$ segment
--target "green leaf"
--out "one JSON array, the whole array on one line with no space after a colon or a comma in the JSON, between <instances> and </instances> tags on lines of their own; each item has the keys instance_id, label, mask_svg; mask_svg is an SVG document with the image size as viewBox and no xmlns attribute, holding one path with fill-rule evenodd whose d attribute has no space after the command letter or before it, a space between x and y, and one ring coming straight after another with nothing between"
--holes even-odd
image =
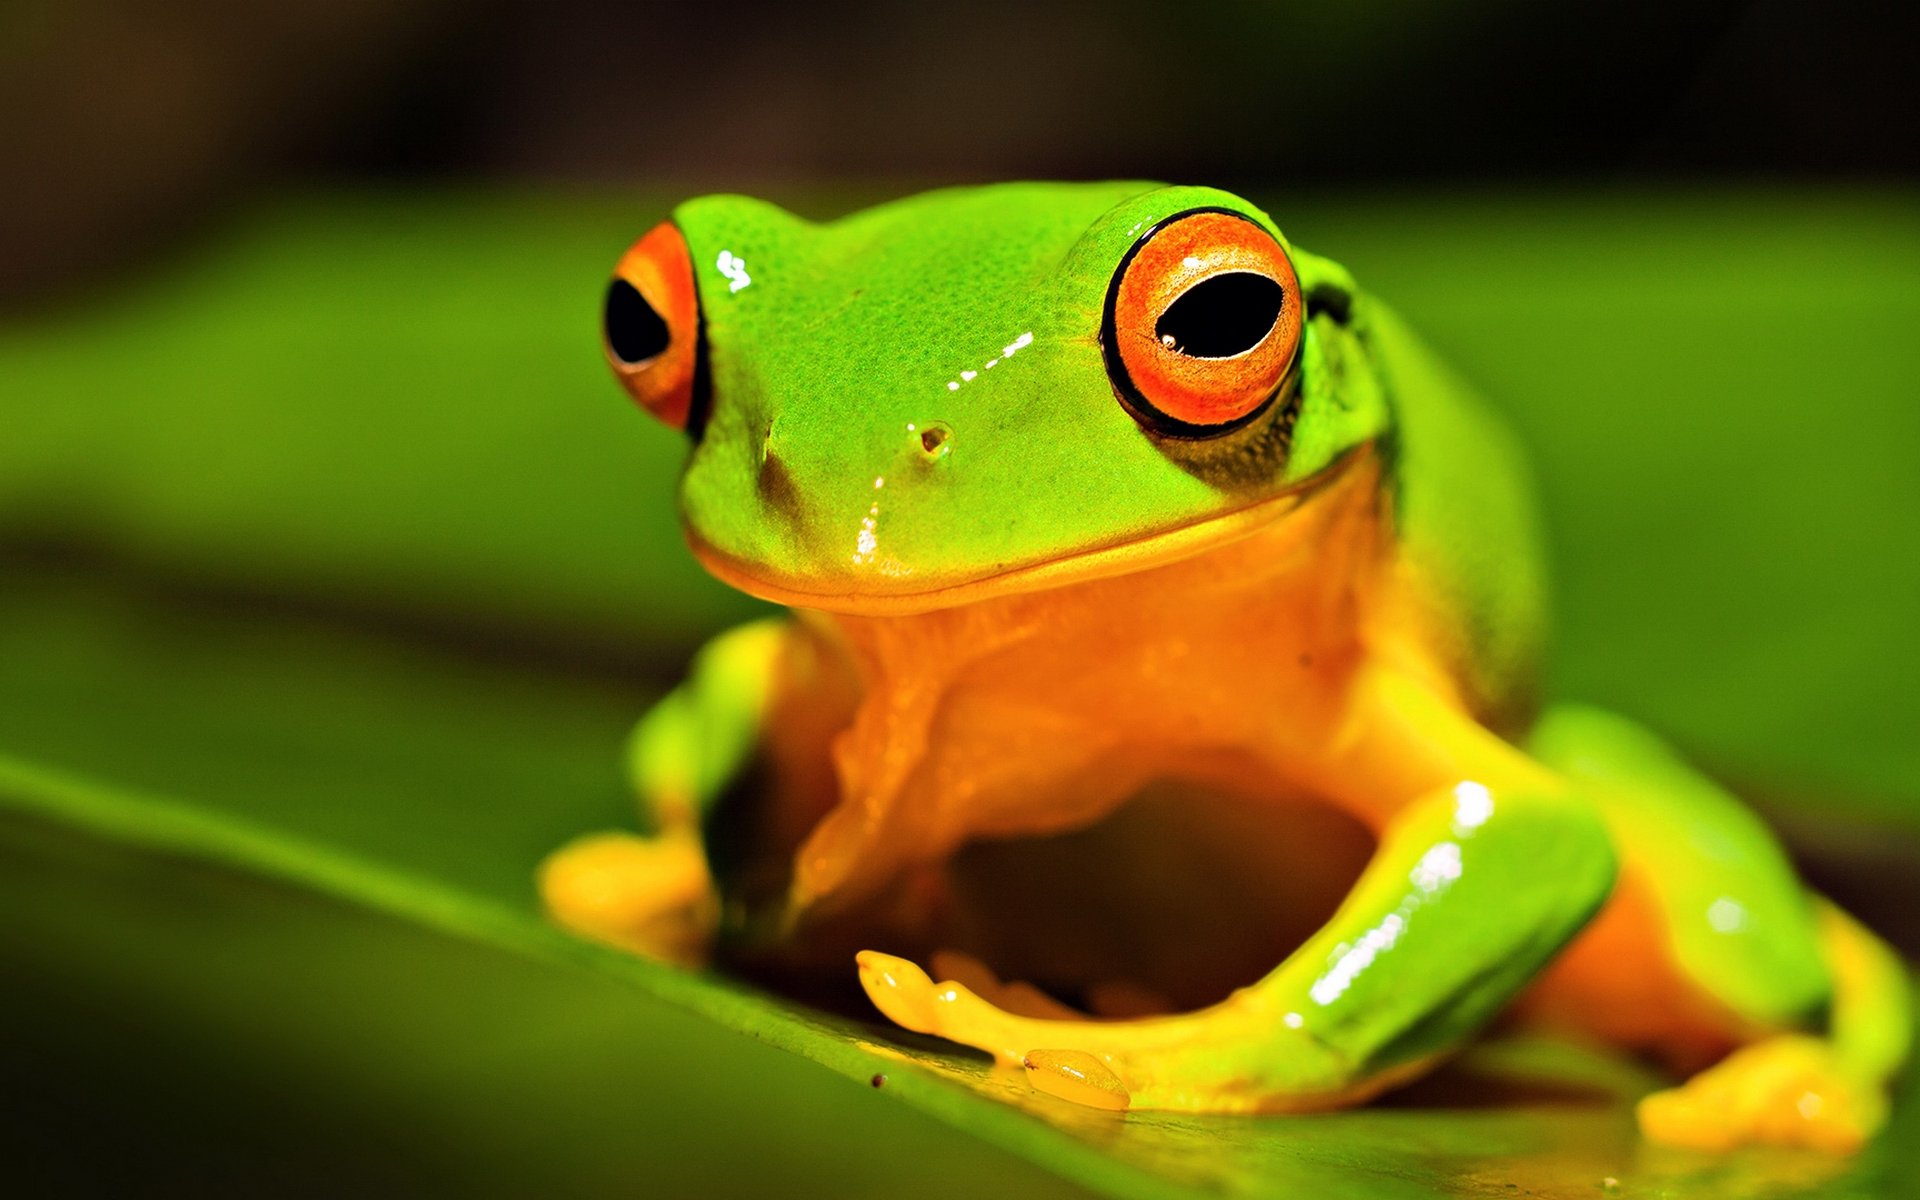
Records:
<instances>
[{"instance_id":1,"label":"green leaf","mask_svg":"<svg viewBox=\"0 0 1920 1200\"><path fill-rule=\"evenodd\" d=\"M196 1114L110 1108L142 1071L201 1076L311 1135L261 1119L236 1139L267 1176L321 1143L332 1178L434 1193L809 1192L1417 1197L1452 1194L1622 1196L1898 1195L1920 1186L1920 1103L1906 1095L1887 1137L1851 1163L1777 1151L1695 1156L1640 1144L1629 1102L1653 1082L1633 1065L1552 1043L1492 1042L1389 1104L1353 1112L1258 1119L1098 1113L1057 1102L938 1043L810 1012L717 976L674 971L572 940L541 919L531 881L539 857L578 832L632 823L617 769L620 739L697 638L756 609L702 577L679 544L670 509L677 444L624 406L598 363L592 311L608 262L662 207L592 199L323 197L274 208L172 273L79 311L0 335L0 968L16 1053L53 1045L39 1076L168 1143L221 1144ZM1345 257L1511 409L1539 451L1569 613L1560 686L1650 716L1740 769L1834 783L1898 817L1920 797L1913 700L1920 424L1910 400L1920 223L1910 202L1858 197L1766 200L1730 196L1383 206L1273 204L1290 235Z\"/></svg>"}]
</instances>

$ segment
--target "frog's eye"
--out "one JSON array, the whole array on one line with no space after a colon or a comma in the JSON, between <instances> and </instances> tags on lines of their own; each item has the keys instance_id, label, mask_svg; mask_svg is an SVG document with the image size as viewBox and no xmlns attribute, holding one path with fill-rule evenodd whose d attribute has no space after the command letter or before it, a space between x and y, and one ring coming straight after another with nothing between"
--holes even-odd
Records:
<instances>
[{"instance_id":1,"label":"frog's eye","mask_svg":"<svg viewBox=\"0 0 1920 1200\"><path fill-rule=\"evenodd\" d=\"M1241 214L1209 209L1179 213L1154 226L1134 244L1116 271L1106 297L1101 341L1109 374L1122 402L1151 430L1174 437L1211 437L1246 425L1272 404L1295 359L1301 336L1301 298L1294 270L1282 247L1263 227Z\"/></svg>"},{"instance_id":2,"label":"frog's eye","mask_svg":"<svg viewBox=\"0 0 1920 1200\"><path fill-rule=\"evenodd\" d=\"M672 427L685 429L694 418L696 379L699 358L700 316L690 253L682 234L670 223L661 223L638 240L620 260L606 293L603 321L604 347L609 363L625 388L644 408Z\"/></svg>"}]
</instances>

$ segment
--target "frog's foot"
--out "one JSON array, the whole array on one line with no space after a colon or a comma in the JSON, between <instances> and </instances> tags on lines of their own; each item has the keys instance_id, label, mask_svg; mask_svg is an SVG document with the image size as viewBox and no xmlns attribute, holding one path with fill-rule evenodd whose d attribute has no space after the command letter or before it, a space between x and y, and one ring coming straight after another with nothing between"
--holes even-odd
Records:
<instances>
[{"instance_id":1,"label":"frog's foot","mask_svg":"<svg viewBox=\"0 0 1920 1200\"><path fill-rule=\"evenodd\" d=\"M1096 1107L1228 1112L1313 1110L1356 1103L1414 1073L1402 1071L1357 1082L1343 1076L1344 1065L1248 989L1211 1008L1183 1014L1124 1020L1093 1020L1067 1009L1070 1019L1048 1019L1014 1012L989 1001L964 982L952 979L937 983L911 961L874 951L861 951L856 957L862 986L881 1012L898 1025L988 1051L1002 1064L1024 1068L1035 1089ZM957 966L998 997L1018 1003L1023 985L1000 984L985 967L963 957L940 956L941 967ZM1065 1008L1043 995L1048 1011Z\"/></svg>"},{"instance_id":2,"label":"frog's foot","mask_svg":"<svg viewBox=\"0 0 1920 1200\"><path fill-rule=\"evenodd\" d=\"M557 922L583 935L676 965L695 966L704 963L719 914L717 897L698 836L689 830L671 829L658 837L646 838L624 833L601 833L580 838L552 854L539 869L539 888L547 909Z\"/></svg>"},{"instance_id":3,"label":"frog's foot","mask_svg":"<svg viewBox=\"0 0 1920 1200\"><path fill-rule=\"evenodd\" d=\"M1067 1044L1055 1031L1063 1027L1091 1028L1085 1018L1025 984L1002 984L987 967L968 956L944 951L935 957L936 970L967 978L966 984L954 978L938 984L911 961L873 951L861 951L856 957L862 986L881 1012L903 1028L943 1037L990 1051L1001 1064L1024 1067L1035 1088L1089 1106L1125 1110L1132 1097L1110 1053L1098 1053ZM1021 988L1045 1001L1032 1009L1037 1013L1065 1012L1065 1019L1023 1015L1009 1009L1023 1007L1030 998ZM975 992L976 987L1002 1002L999 1006Z\"/></svg>"},{"instance_id":4,"label":"frog's foot","mask_svg":"<svg viewBox=\"0 0 1920 1200\"><path fill-rule=\"evenodd\" d=\"M973 956L950 950L939 950L932 956L933 971L942 978L963 986L990 1006L1014 1015L1046 1020L1075 1021L1087 1019L1085 1015L1056 1000L1039 989L1023 981L1002 982L989 967Z\"/></svg>"},{"instance_id":5,"label":"frog's foot","mask_svg":"<svg viewBox=\"0 0 1920 1200\"><path fill-rule=\"evenodd\" d=\"M1856 1152L1885 1120L1887 1105L1880 1088L1852 1080L1840 1070L1828 1042L1808 1036L1790 1034L1749 1045L1679 1087L1650 1094L1638 1106L1639 1125L1648 1139L1673 1145L1718 1150L1754 1143L1803 1146L1840 1154Z\"/></svg>"},{"instance_id":6,"label":"frog's foot","mask_svg":"<svg viewBox=\"0 0 1920 1200\"><path fill-rule=\"evenodd\" d=\"M1130 1105L1132 1095L1108 1064L1084 1051L1068 1049L1035 1049L1021 1057L1030 1085L1037 1090L1086 1106L1124 1112ZM963 988L979 998L984 1005L1015 1016L1055 1022L1084 1022L1088 1017L1023 981L1003 982L983 962L963 953L943 949L933 955L934 971L957 989ZM879 970L897 980L906 973L898 966L902 959L876 965ZM862 962L862 977L865 982L867 963ZM875 961L887 957L873 954Z\"/></svg>"}]
</instances>

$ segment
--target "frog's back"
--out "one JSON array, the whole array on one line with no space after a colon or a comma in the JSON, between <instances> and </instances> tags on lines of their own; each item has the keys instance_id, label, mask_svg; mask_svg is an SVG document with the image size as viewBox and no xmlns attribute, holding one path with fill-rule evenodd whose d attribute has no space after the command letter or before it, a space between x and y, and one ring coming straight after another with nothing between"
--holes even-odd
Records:
<instances>
[{"instance_id":1,"label":"frog's back","mask_svg":"<svg viewBox=\"0 0 1920 1200\"><path fill-rule=\"evenodd\" d=\"M1546 567L1535 498L1524 454L1510 428L1383 303L1362 295L1355 306L1356 323L1384 380L1395 423L1384 441L1397 535L1407 573L1443 644L1437 647L1461 680L1476 711L1492 727L1511 736L1526 729L1537 709L1549 624Z\"/></svg>"}]
</instances>

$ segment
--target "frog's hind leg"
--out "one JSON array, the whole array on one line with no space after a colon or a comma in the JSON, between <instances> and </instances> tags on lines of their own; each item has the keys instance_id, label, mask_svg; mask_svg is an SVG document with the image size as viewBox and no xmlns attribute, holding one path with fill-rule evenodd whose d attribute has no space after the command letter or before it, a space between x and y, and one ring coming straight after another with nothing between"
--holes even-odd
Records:
<instances>
[{"instance_id":1,"label":"frog's hind leg","mask_svg":"<svg viewBox=\"0 0 1920 1200\"><path fill-rule=\"evenodd\" d=\"M1885 1120L1885 1083L1906 1058L1910 1028L1905 970L1889 949L1838 909L1805 891L1776 840L1759 819L1643 729L1609 713L1570 706L1554 710L1539 723L1529 747L1539 760L1567 775L1599 804L1623 856L1622 878L1613 903L1523 1002L1522 1011L1547 1020L1570 1020L1639 1048L1660 1050L1695 1074L1684 1086L1647 1096L1638 1110L1643 1131L1654 1140L1714 1149L1755 1142L1809 1145L1842 1152L1858 1148ZM1703 1071L1704 1061L1731 1048L1733 1052Z\"/></svg>"},{"instance_id":2,"label":"frog's hind leg","mask_svg":"<svg viewBox=\"0 0 1920 1200\"><path fill-rule=\"evenodd\" d=\"M1678 1087L1647 1096L1638 1108L1641 1127L1655 1141L1722 1150L1745 1141L1805 1145L1841 1153L1856 1151L1885 1121L1887 1106L1885 1082L1905 1060L1911 1029L1904 969L1895 955L1881 942L1835 906L1820 901L1822 945L1834 982L1826 1037L1784 1033L1751 1043Z\"/></svg>"}]
</instances>

